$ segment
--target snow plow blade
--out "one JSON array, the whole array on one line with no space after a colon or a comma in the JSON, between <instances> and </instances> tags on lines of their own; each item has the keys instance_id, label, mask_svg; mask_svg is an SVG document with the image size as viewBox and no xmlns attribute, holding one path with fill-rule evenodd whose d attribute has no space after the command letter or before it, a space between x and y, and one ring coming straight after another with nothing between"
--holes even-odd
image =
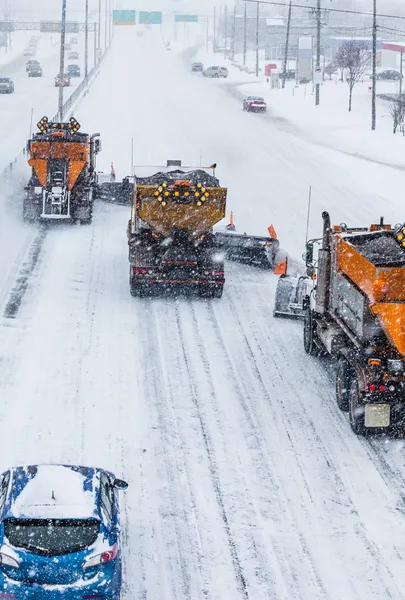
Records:
<instances>
[{"instance_id":1,"label":"snow plow blade","mask_svg":"<svg viewBox=\"0 0 405 600\"><path fill-rule=\"evenodd\" d=\"M286 275L281 275L278 281L276 292L273 314L274 317L281 317L299 319L304 318L303 299L303 290L305 277L298 277Z\"/></svg>"},{"instance_id":2,"label":"snow plow blade","mask_svg":"<svg viewBox=\"0 0 405 600\"><path fill-rule=\"evenodd\" d=\"M274 268L276 254L279 247L279 241L270 237L251 236L244 234L240 234L220 232L214 234L217 246L219 250L224 252L227 259L232 260L253 266L270 268Z\"/></svg>"},{"instance_id":3,"label":"snow plow blade","mask_svg":"<svg viewBox=\"0 0 405 600\"><path fill-rule=\"evenodd\" d=\"M129 181L124 179L122 182L104 182L98 185L98 193L97 195L99 199L105 202L116 204L125 205L129 206L133 189L133 185Z\"/></svg>"}]
</instances>

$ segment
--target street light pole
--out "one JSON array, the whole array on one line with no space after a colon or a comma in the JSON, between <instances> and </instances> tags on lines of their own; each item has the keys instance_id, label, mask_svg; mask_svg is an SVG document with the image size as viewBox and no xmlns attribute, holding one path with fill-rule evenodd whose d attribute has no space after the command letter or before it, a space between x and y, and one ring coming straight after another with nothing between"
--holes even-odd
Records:
<instances>
[{"instance_id":1,"label":"street light pole","mask_svg":"<svg viewBox=\"0 0 405 600\"><path fill-rule=\"evenodd\" d=\"M247 45L247 4L245 1L244 12L244 33L243 52L243 63L244 67L246 65Z\"/></svg>"},{"instance_id":2,"label":"street light pole","mask_svg":"<svg viewBox=\"0 0 405 600\"><path fill-rule=\"evenodd\" d=\"M98 55L100 54L101 46L101 8L102 0L99 0L99 7L98 26L98 41L97 45ZM98 61L99 55L98 57L97 55L97 63Z\"/></svg>"},{"instance_id":3,"label":"street light pole","mask_svg":"<svg viewBox=\"0 0 405 600\"><path fill-rule=\"evenodd\" d=\"M104 52L105 52L107 48L107 44L108 24L108 9L107 0L105 0L105 34L104 39L105 37L104 44Z\"/></svg>"},{"instance_id":4,"label":"street light pole","mask_svg":"<svg viewBox=\"0 0 405 600\"><path fill-rule=\"evenodd\" d=\"M87 79L88 75L88 45L89 23L89 0L86 0L85 7L85 79Z\"/></svg>"},{"instance_id":5,"label":"street light pole","mask_svg":"<svg viewBox=\"0 0 405 600\"><path fill-rule=\"evenodd\" d=\"M316 19L317 23L317 37L316 58L316 67L320 68L321 50L321 0L317 0L317 15ZM317 83L315 89L315 105L318 106L320 102L320 83Z\"/></svg>"},{"instance_id":6,"label":"street light pole","mask_svg":"<svg viewBox=\"0 0 405 600\"><path fill-rule=\"evenodd\" d=\"M61 78L59 86L58 110L59 118L62 122L64 117L63 112L63 81L64 69L65 47L66 25L66 8L67 0L62 0L62 7L61 30L61 36L60 59L60 78Z\"/></svg>"},{"instance_id":7,"label":"street light pole","mask_svg":"<svg viewBox=\"0 0 405 600\"><path fill-rule=\"evenodd\" d=\"M231 44L232 52L232 61L236 60L235 59L235 47L236 27L236 19L237 9L235 4L233 17L232 34L232 40Z\"/></svg>"},{"instance_id":8,"label":"street light pole","mask_svg":"<svg viewBox=\"0 0 405 600\"><path fill-rule=\"evenodd\" d=\"M372 84L372 112L371 129L374 131L376 128L376 63L377 41L377 11L376 0L373 0L373 18L372 41L372 71L373 75Z\"/></svg>"},{"instance_id":9,"label":"street light pole","mask_svg":"<svg viewBox=\"0 0 405 600\"><path fill-rule=\"evenodd\" d=\"M257 6L256 25L256 77L260 76L259 75L259 10L260 6L259 2L257 2Z\"/></svg>"},{"instance_id":10,"label":"street light pole","mask_svg":"<svg viewBox=\"0 0 405 600\"><path fill-rule=\"evenodd\" d=\"M94 66L98 65L97 64L97 36L98 34L97 23L95 20L94 25Z\"/></svg>"},{"instance_id":11,"label":"street light pole","mask_svg":"<svg viewBox=\"0 0 405 600\"><path fill-rule=\"evenodd\" d=\"M214 5L213 22L213 51L215 54L216 48L216 8Z\"/></svg>"},{"instance_id":12,"label":"street light pole","mask_svg":"<svg viewBox=\"0 0 405 600\"><path fill-rule=\"evenodd\" d=\"M224 31L225 29L224 38L224 58L228 57L227 56L227 46L228 36L227 38L228 30L228 9L227 5L225 5L224 10Z\"/></svg>"}]
</instances>

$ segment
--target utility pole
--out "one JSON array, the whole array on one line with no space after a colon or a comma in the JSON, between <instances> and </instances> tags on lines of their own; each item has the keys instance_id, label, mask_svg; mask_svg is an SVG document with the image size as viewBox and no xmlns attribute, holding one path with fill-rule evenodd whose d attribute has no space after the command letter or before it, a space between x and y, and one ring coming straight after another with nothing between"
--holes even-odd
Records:
<instances>
[{"instance_id":1,"label":"utility pole","mask_svg":"<svg viewBox=\"0 0 405 600\"><path fill-rule=\"evenodd\" d=\"M111 45L112 37L112 0L109 0L109 26L108 39L108 43L109 47Z\"/></svg>"},{"instance_id":2,"label":"utility pole","mask_svg":"<svg viewBox=\"0 0 405 600\"><path fill-rule=\"evenodd\" d=\"M373 75L372 84L372 110L371 129L374 131L376 128L376 63L377 41L377 0L373 0L373 17L372 40L372 71Z\"/></svg>"},{"instance_id":3,"label":"utility pole","mask_svg":"<svg viewBox=\"0 0 405 600\"><path fill-rule=\"evenodd\" d=\"M98 65L97 64L97 37L98 35L97 22L94 22L94 66Z\"/></svg>"},{"instance_id":4,"label":"utility pole","mask_svg":"<svg viewBox=\"0 0 405 600\"><path fill-rule=\"evenodd\" d=\"M97 47L98 51L98 55L100 54L101 46L101 12L102 0L99 0L99 8L98 27L98 42ZM98 61L99 55L98 57L97 55L97 63Z\"/></svg>"},{"instance_id":5,"label":"utility pole","mask_svg":"<svg viewBox=\"0 0 405 600\"><path fill-rule=\"evenodd\" d=\"M234 61L235 57L235 46L236 26L236 13L237 9L235 4L233 17L232 36L232 43L231 47L232 57L232 61Z\"/></svg>"},{"instance_id":6,"label":"utility pole","mask_svg":"<svg viewBox=\"0 0 405 600\"><path fill-rule=\"evenodd\" d=\"M228 23L228 9L227 5L225 5L224 10L224 32L225 30L224 37L224 58L226 58L227 54L227 43Z\"/></svg>"},{"instance_id":7,"label":"utility pole","mask_svg":"<svg viewBox=\"0 0 405 600\"><path fill-rule=\"evenodd\" d=\"M247 45L247 4L245 1L244 12L244 33L243 52L243 63L244 67L246 65Z\"/></svg>"},{"instance_id":8,"label":"utility pole","mask_svg":"<svg viewBox=\"0 0 405 600\"><path fill-rule=\"evenodd\" d=\"M63 81L64 69L65 47L66 25L66 6L67 0L62 0L62 7L61 30L61 37L60 60L60 76L61 78L59 86L58 110L59 118L62 122L64 117L63 112Z\"/></svg>"},{"instance_id":9,"label":"utility pole","mask_svg":"<svg viewBox=\"0 0 405 600\"><path fill-rule=\"evenodd\" d=\"M317 34L316 55L316 67L320 67L321 53L321 0L317 0L317 13L316 17L317 27ZM317 83L315 87L315 105L318 106L320 102L320 83Z\"/></svg>"},{"instance_id":10,"label":"utility pole","mask_svg":"<svg viewBox=\"0 0 405 600\"><path fill-rule=\"evenodd\" d=\"M89 23L89 0L86 0L85 7L85 79L87 79L88 75L88 45Z\"/></svg>"},{"instance_id":11,"label":"utility pole","mask_svg":"<svg viewBox=\"0 0 405 600\"><path fill-rule=\"evenodd\" d=\"M256 25L256 77L260 76L259 75L259 10L260 6L259 2L257 2L257 6Z\"/></svg>"},{"instance_id":12,"label":"utility pole","mask_svg":"<svg viewBox=\"0 0 405 600\"><path fill-rule=\"evenodd\" d=\"M209 18L207 14L206 21L206 52L208 52L209 48Z\"/></svg>"},{"instance_id":13,"label":"utility pole","mask_svg":"<svg viewBox=\"0 0 405 600\"><path fill-rule=\"evenodd\" d=\"M291 22L292 4L292 0L290 0L288 13L287 26L285 49L283 69L282 82L282 87L284 90L285 86L286 74L287 69L288 55L289 48L290 26Z\"/></svg>"},{"instance_id":14,"label":"utility pole","mask_svg":"<svg viewBox=\"0 0 405 600\"><path fill-rule=\"evenodd\" d=\"M402 97L403 83L402 81L403 77L403 50L401 47L400 58L400 72L399 91L399 100L402 101Z\"/></svg>"},{"instance_id":15,"label":"utility pole","mask_svg":"<svg viewBox=\"0 0 405 600\"><path fill-rule=\"evenodd\" d=\"M106 51L108 43L108 3L107 5L108 0L105 0L105 28L104 34L105 32L104 39L104 52Z\"/></svg>"},{"instance_id":16,"label":"utility pole","mask_svg":"<svg viewBox=\"0 0 405 600\"><path fill-rule=\"evenodd\" d=\"M213 51L215 54L216 48L216 7L214 6L213 25Z\"/></svg>"}]
</instances>

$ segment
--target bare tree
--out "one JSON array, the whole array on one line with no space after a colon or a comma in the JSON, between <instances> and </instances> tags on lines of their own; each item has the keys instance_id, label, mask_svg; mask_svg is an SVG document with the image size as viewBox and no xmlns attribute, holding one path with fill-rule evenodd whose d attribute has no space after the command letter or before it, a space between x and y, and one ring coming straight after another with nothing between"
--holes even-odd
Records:
<instances>
[{"instance_id":1,"label":"bare tree","mask_svg":"<svg viewBox=\"0 0 405 600\"><path fill-rule=\"evenodd\" d=\"M390 102L388 109L390 115L391 115L393 123L393 133L396 134L398 127L402 124L404 120L405 106L405 102L404 97L397 96L399 97L394 99Z\"/></svg>"},{"instance_id":2,"label":"bare tree","mask_svg":"<svg viewBox=\"0 0 405 600\"><path fill-rule=\"evenodd\" d=\"M346 72L346 76L349 87L349 113L352 108L352 95L355 84L358 83L364 74L370 62L370 56L366 42L359 40L348 40L339 47L336 57L336 64L341 70Z\"/></svg>"}]
</instances>

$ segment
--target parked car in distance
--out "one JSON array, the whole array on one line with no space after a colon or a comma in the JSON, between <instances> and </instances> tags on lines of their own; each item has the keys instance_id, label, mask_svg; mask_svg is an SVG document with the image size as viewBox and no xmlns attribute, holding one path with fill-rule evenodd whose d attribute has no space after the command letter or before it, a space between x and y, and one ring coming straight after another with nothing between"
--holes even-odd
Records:
<instances>
[{"instance_id":1,"label":"parked car in distance","mask_svg":"<svg viewBox=\"0 0 405 600\"><path fill-rule=\"evenodd\" d=\"M191 70L194 72L201 72L204 70L204 66L202 62L193 62L191 66Z\"/></svg>"},{"instance_id":2,"label":"parked car in distance","mask_svg":"<svg viewBox=\"0 0 405 600\"><path fill-rule=\"evenodd\" d=\"M384 70L384 71L377 73L376 78L378 80L398 80L403 79L403 75L398 71L394 70Z\"/></svg>"},{"instance_id":3,"label":"parked car in distance","mask_svg":"<svg viewBox=\"0 0 405 600\"><path fill-rule=\"evenodd\" d=\"M42 77L43 74L42 67L38 64L34 65L31 65L29 69L28 70L28 77Z\"/></svg>"},{"instance_id":4,"label":"parked car in distance","mask_svg":"<svg viewBox=\"0 0 405 600\"><path fill-rule=\"evenodd\" d=\"M40 66L40 64L38 60L28 60L26 64L26 69L27 73L33 66Z\"/></svg>"},{"instance_id":5,"label":"parked car in distance","mask_svg":"<svg viewBox=\"0 0 405 600\"><path fill-rule=\"evenodd\" d=\"M26 48L24 51L24 56L31 56L35 55L35 48Z\"/></svg>"},{"instance_id":6,"label":"parked car in distance","mask_svg":"<svg viewBox=\"0 0 405 600\"><path fill-rule=\"evenodd\" d=\"M68 58L70 60L78 60L79 58L79 53L75 51L71 51L70 53L69 51Z\"/></svg>"},{"instance_id":7,"label":"parked car in distance","mask_svg":"<svg viewBox=\"0 0 405 600\"><path fill-rule=\"evenodd\" d=\"M80 68L79 66L75 64L72 64L67 66L67 72L70 76L71 77L80 77L81 73Z\"/></svg>"},{"instance_id":8,"label":"parked car in distance","mask_svg":"<svg viewBox=\"0 0 405 600\"><path fill-rule=\"evenodd\" d=\"M102 469L72 465L47 464L11 468L0 476L0 596L4 598L46 598L54 600L74 600L86 598L95 598L116 600L120 597L122 574L119 497L119 491L127 488L128 484L111 473Z\"/></svg>"},{"instance_id":9,"label":"parked car in distance","mask_svg":"<svg viewBox=\"0 0 405 600\"><path fill-rule=\"evenodd\" d=\"M296 78L296 71L293 69L287 69L285 73L285 79L288 80L292 80ZM281 71L279 75L279 78L282 79L284 78L284 73Z\"/></svg>"},{"instance_id":10,"label":"parked car in distance","mask_svg":"<svg viewBox=\"0 0 405 600\"><path fill-rule=\"evenodd\" d=\"M206 69L202 71L203 76L213 78L227 78L229 74L228 70L224 67L218 66L211 66Z\"/></svg>"},{"instance_id":11,"label":"parked car in distance","mask_svg":"<svg viewBox=\"0 0 405 600\"><path fill-rule=\"evenodd\" d=\"M59 73L55 78L55 87L70 87L71 83L71 79L69 74L65 73L62 77Z\"/></svg>"},{"instance_id":12,"label":"parked car in distance","mask_svg":"<svg viewBox=\"0 0 405 600\"><path fill-rule=\"evenodd\" d=\"M11 78L5 77L0 77L0 93L3 93L10 94L14 92L14 84Z\"/></svg>"},{"instance_id":13,"label":"parked car in distance","mask_svg":"<svg viewBox=\"0 0 405 600\"><path fill-rule=\"evenodd\" d=\"M70 44L76 44L78 43L78 39L76 37L72 37L70 40Z\"/></svg>"},{"instance_id":14,"label":"parked car in distance","mask_svg":"<svg viewBox=\"0 0 405 600\"><path fill-rule=\"evenodd\" d=\"M266 112L267 108L266 102L262 97L254 96L249 96L243 100L243 110L250 112Z\"/></svg>"}]
</instances>

